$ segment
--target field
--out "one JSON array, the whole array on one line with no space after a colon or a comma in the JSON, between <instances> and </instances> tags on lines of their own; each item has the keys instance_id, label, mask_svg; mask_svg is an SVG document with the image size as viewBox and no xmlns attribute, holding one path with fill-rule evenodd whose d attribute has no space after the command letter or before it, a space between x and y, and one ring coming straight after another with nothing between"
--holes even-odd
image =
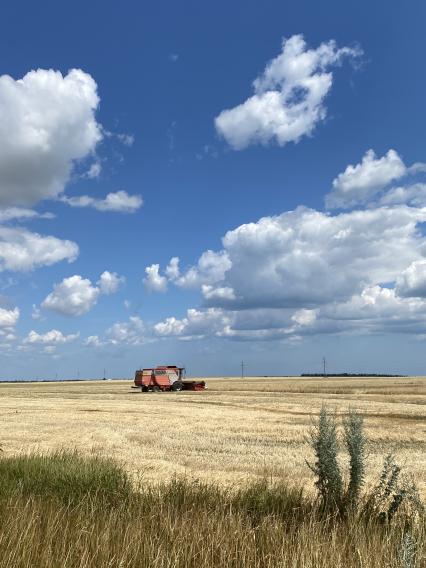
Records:
<instances>
[{"instance_id":1,"label":"field","mask_svg":"<svg viewBox=\"0 0 426 568\"><path fill-rule=\"evenodd\" d=\"M306 485L307 492L313 489L312 478L304 460L312 458L306 438L313 419L323 403L338 415L344 414L351 406L364 415L367 435L370 441L368 452L369 475L376 479L386 453L393 452L405 471L414 477L422 495L426 498L426 378L269 378L257 377L244 380L225 378L207 379L208 390L204 392L160 393L143 393L131 388L131 381L111 381L52 383L0 384L1 445L4 457L31 451L44 452L57 449L76 449L86 454L98 454L114 457L132 477L150 481L168 481L175 475L238 487L256 478L281 479Z\"/></svg>"},{"instance_id":2,"label":"field","mask_svg":"<svg viewBox=\"0 0 426 568\"><path fill-rule=\"evenodd\" d=\"M356 379L260 378L208 380L208 392L146 394L131 388L131 381L0 384L1 453L0 464L0 568L132 568L143 566L154 568L403 568L426 568L424 509L414 493L403 493L409 486L393 484L388 493L370 484L378 479L384 455L393 451L406 474L412 476L425 498L426 380L422 378ZM366 418L369 482L357 506L344 509L328 508L315 496L312 477L304 461L313 459L306 437L323 403L340 419L352 407ZM400 498L405 500L394 517L391 506Z\"/></svg>"}]
</instances>

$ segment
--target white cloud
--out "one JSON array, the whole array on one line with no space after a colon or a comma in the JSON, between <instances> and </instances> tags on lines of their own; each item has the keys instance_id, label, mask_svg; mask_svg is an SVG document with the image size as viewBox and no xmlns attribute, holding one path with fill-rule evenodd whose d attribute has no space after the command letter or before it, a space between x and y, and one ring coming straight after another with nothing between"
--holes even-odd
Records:
<instances>
[{"instance_id":1,"label":"white cloud","mask_svg":"<svg viewBox=\"0 0 426 568\"><path fill-rule=\"evenodd\" d=\"M189 309L185 318L179 320L174 317L170 317L165 320L154 325L154 332L157 336L162 337L176 336L185 339L189 338L200 339L207 335L219 334L223 328L228 323L228 319L221 309L210 308L206 310Z\"/></svg>"},{"instance_id":2,"label":"white cloud","mask_svg":"<svg viewBox=\"0 0 426 568\"><path fill-rule=\"evenodd\" d=\"M120 190L114 193L110 193L103 199L95 198L88 196L70 197L62 196L61 201L73 207L90 207L102 212L110 212L133 213L137 211L143 204L143 198L139 195L130 195L125 191Z\"/></svg>"},{"instance_id":3,"label":"white cloud","mask_svg":"<svg viewBox=\"0 0 426 568\"><path fill-rule=\"evenodd\" d=\"M85 346L90 347L96 347L94 348L100 347L104 345L104 342L101 341L97 335L93 335L88 337L83 342Z\"/></svg>"},{"instance_id":4,"label":"white cloud","mask_svg":"<svg viewBox=\"0 0 426 568\"><path fill-rule=\"evenodd\" d=\"M345 171L337 176L333 182L333 191L326 198L327 207L332 208L346 208L367 202L391 182L401 178L406 175L408 170L398 154L395 150L391 149L382 158L377 158L373 150L369 149L366 153L359 164L355 165L348 165Z\"/></svg>"},{"instance_id":5,"label":"white cloud","mask_svg":"<svg viewBox=\"0 0 426 568\"><path fill-rule=\"evenodd\" d=\"M399 187L393 188L383 194L379 201L379 205L394 205L407 204L416 207L426 207L426 184L422 183L416 183L403 187Z\"/></svg>"},{"instance_id":6,"label":"white cloud","mask_svg":"<svg viewBox=\"0 0 426 568\"><path fill-rule=\"evenodd\" d=\"M282 340L286 341L301 340L305 336L321 334L357 334L410 333L418 335L426 335L426 300L419 298L403 298L398 295L396 290L375 285L364 288L360 293L340 302L330 302L314 310L306 309L279 308L232 310L217 308L187 310L187 317L180 319L170 317L154 326L154 334L160 337L176 337L180 339L198 339L213 337L241 341L261 341Z\"/></svg>"},{"instance_id":7,"label":"white cloud","mask_svg":"<svg viewBox=\"0 0 426 568\"><path fill-rule=\"evenodd\" d=\"M109 339L109 343L113 344L140 345L145 342L144 333L145 327L142 319L137 316L131 316L127 322L117 322L106 331L107 335Z\"/></svg>"},{"instance_id":8,"label":"white cloud","mask_svg":"<svg viewBox=\"0 0 426 568\"><path fill-rule=\"evenodd\" d=\"M308 49L302 35L295 35L283 41L281 54L268 63L262 75L253 82L255 94L243 103L231 109L222 111L215 119L215 124L218 131L234 149L241 150L254 143L265 144L274 140L281 146L291 141L297 142L303 136L311 134L318 122L324 120L327 111L323 101L332 87L333 75L329 68L340 65L343 59L357 57L362 53L359 49L343 48L339 49L334 41L323 43L316 49Z\"/></svg>"},{"instance_id":9,"label":"white cloud","mask_svg":"<svg viewBox=\"0 0 426 568\"><path fill-rule=\"evenodd\" d=\"M291 341L315 334L360 334L409 333L426 338L426 184L417 183L397 188L390 186L398 177L426 172L426 164L418 163L407 167L394 150L380 158L368 152L360 164L348 167L335 181L333 188L348 192L358 205L366 200L365 207L347 212L323 212L302 207L274 216L268 216L228 231L222 239L222 249L217 251L208 250L201 254L198 261L184 271L180 270L178 256L171 259L164 276L160 274L159 265L153 265L165 289L168 280L178 286L197 288L202 296L202 307L187 310L186 316L179 318L173 315L155 324L152 329L154 336L184 339L212 337L246 341L284 340Z\"/></svg>"},{"instance_id":10,"label":"white cloud","mask_svg":"<svg viewBox=\"0 0 426 568\"><path fill-rule=\"evenodd\" d=\"M397 279L397 294L404 297L419 297L426 298L426 260L418 260L420 261L415 261L408 266Z\"/></svg>"},{"instance_id":11,"label":"white cloud","mask_svg":"<svg viewBox=\"0 0 426 568\"><path fill-rule=\"evenodd\" d=\"M316 320L318 311L316 310L303 309L296 311L293 315L291 319L299 325L304 326L311 326Z\"/></svg>"},{"instance_id":12,"label":"white cloud","mask_svg":"<svg viewBox=\"0 0 426 568\"><path fill-rule=\"evenodd\" d=\"M43 308L52 310L64 315L77 316L87 313L97 302L100 293L100 289L93 286L90 280L82 278L79 274L64 279L61 283L54 285L53 292L50 293L41 304Z\"/></svg>"},{"instance_id":13,"label":"white cloud","mask_svg":"<svg viewBox=\"0 0 426 568\"><path fill-rule=\"evenodd\" d=\"M0 328L11 328L15 326L19 318L20 314L20 310L16 307L12 309L0 308Z\"/></svg>"},{"instance_id":14,"label":"white cloud","mask_svg":"<svg viewBox=\"0 0 426 568\"><path fill-rule=\"evenodd\" d=\"M320 304L349 297L369 284L393 281L410 263L420 259L426 250L426 241L417 233L416 224L426 220L426 210L403 207L381 208L363 211L355 211L332 216L302 207L275 217L265 217L254 223L245 224L226 234L223 240L225 252L232 266L225 274L219 286L232 288L237 299L233 302L226 301L227 307L289 307L312 308ZM217 300L214 305L221 306L221 302Z\"/></svg>"},{"instance_id":15,"label":"white cloud","mask_svg":"<svg viewBox=\"0 0 426 568\"><path fill-rule=\"evenodd\" d=\"M116 292L125 279L114 272L104 271L101 275L95 287L89 279L84 279L81 275L76 275L63 279L61 283L54 285L53 290L45 299L41 304L42 308L53 310L64 315L77 316L83 315L92 309L96 304L100 294L104 294L108 295Z\"/></svg>"},{"instance_id":16,"label":"white cloud","mask_svg":"<svg viewBox=\"0 0 426 568\"><path fill-rule=\"evenodd\" d=\"M154 325L154 330L157 335L162 336L178 336L182 334L187 324L187 320L179 320L174 317L169 317L164 321L158 323Z\"/></svg>"},{"instance_id":17,"label":"white cloud","mask_svg":"<svg viewBox=\"0 0 426 568\"><path fill-rule=\"evenodd\" d=\"M13 220L24 220L36 218L49 219L54 218L54 215L50 213L39 213L32 209L16 207L7 207L9 208L0 209L0 223L4 223Z\"/></svg>"},{"instance_id":18,"label":"white cloud","mask_svg":"<svg viewBox=\"0 0 426 568\"><path fill-rule=\"evenodd\" d=\"M174 282L179 286L190 288L194 288L199 287L203 284L213 284L222 280L223 280L225 273L231 268L232 264L226 251L215 252L211 250L207 250L200 257L196 266L192 266L183 274L178 277Z\"/></svg>"},{"instance_id":19,"label":"white cloud","mask_svg":"<svg viewBox=\"0 0 426 568\"><path fill-rule=\"evenodd\" d=\"M198 288L204 285L206 286L205 291L206 296L223 295L230 295L230 290L217 290L213 292L212 284L222 280L226 271L231 268L231 263L225 251L217 252L207 250L201 256L198 261L196 266L192 266L183 273L181 273L179 265L180 260L179 257L172 257L165 270L165 275L160 274L160 264L153 264L145 268L147 276L143 281L147 289L157 292L165 292L169 281L180 287L187 288Z\"/></svg>"},{"instance_id":20,"label":"white cloud","mask_svg":"<svg viewBox=\"0 0 426 568\"><path fill-rule=\"evenodd\" d=\"M0 227L0 271L6 270L17 271L29 271L42 266L49 266L63 260L70 262L74 261L78 255L79 251L77 244L68 240L62 240L52 236L44 236L19 228Z\"/></svg>"},{"instance_id":21,"label":"white cloud","mask_svg":"<svg viewBox=\"0 0 426 568\"><path fill-rule=\"evenodd\" d=\"M426 301L419 298L404 298L399 296L396 289L392 289L376 285L365 288L360 294L356 294L346 302L331 304L321 309L322 315L317 321L318 325L315 331L321 333L339 332L360 334L373 333L405 333L424 334L426 330Z\"/></svg>"},{"instance_id":22,"label":"white cloud","mask_svg":"<svg viewBox=\"0 0 426 568\"><path fill-rule=\"evenodd\" d=\"M100 175L102 167L100 161L95 161L97 162L92 163L89 169L84 176L85 177L89 179L96 179Z\"/></svg>"},{"instance_id":23,"label":"white cloud","mask_svg":"<svg viewBox=\"0 0 426 568\"><path fill-rule=\"evenodd\" d=\"M201 288L203 295L206 300L236 300L234 290L230 287L214 287L210 285L203 284Z\"/></svg>"},{"instance_id":24,"label":"white cloud","mask_svg":"<svg viewBox=\"0 0 426 568\"><path fill-rule=\"evenodd\" d=\"M106 347L121 346L125 345L132 346L139 346L144 344L147 340L145 333L145 326L143 320L137 316L131 316L127 321L114 323L111 327L106 330L105 338L101 339L98 335L92 335L86 338L83 343L87 347L97 348Z\"/></svg>"},{"instance_id":25,"label":"white cloud","mask_svg":"<svg viewBox=\"0 0 426 568\"><path fill-rule=\"evenodd\" d=\"M107 295L111 294L116 293L121 285L125 282L125 278L121 276L114 272L112 273L108 271L104 271L101 275L99 280L97 283L99 287L102 294L107 294Z\"/></svg>"},{"instance_id":26,"label":"white cloud","mask_svg":"<svg viewBox=\"0 0 426 568\"><path fill-rule=\"evenodd\" d=\"M390 332L426 334L426 237L419 229L419 224L426 222L426 208L401 206L381 207L332 215L304 208L298 209L241 226L227 233L223 239L223 250L213 255L226 258L230 268L222 272L222 279L213 285L194 278L204 297L205 307L188 311L186 317L179 319L172 316L154 325L154 334L160 337L194 338L211 336L240 340L290 340L295 337L324 333L383 333Z\"/></svg>"},{"instance_id":27,"label":"white cloud","mask_svg":"<svg viewBox=\"0 0 426 568\"><path fill-rule=\"evenodd\" d=\"M95 113L99 102L96 83L90 75L78 69L74 69L64 76L58 71L40 69L27 73L20 81L6 75L0 77L0 206L23 205L31 205L43 199L56 197L62 192L70 176L74 162L91 154L102 137L100 128L95 119Z\"/></svg>"},{"instance_id":28,"label":"white cloud","mask_svg":"<svg viewBox=\"0 0 426 568\"><path fill-rule=\"evenodd\" d=\"M167 289L167 278L159 274L159 270L160 268L159 264L153 264L145 268L146 278L143 279L143 283L148 290L154 292L165 292Z\"/></svg>"},{"instance_id":29,"label":"white cloud","mask_svg":"<svg viewBox=\"0 0 426 568\"><path fill-rule=\"evenodd\" d=\"M44 334L40 334L33 330L31 330L26 338L25 337L24 343L33 344L54 345L68 343L78 338L80 334L76 334L64 335L62 332L55 329L52 329Z\"/></svg>"},{"instance_id":30,"label":"white cloud","mask_svg":"<svg viewBox=\"0 0 426 568\"><path fill-rule=\"evenodd\" d=\"M172 281L176 280L180 276L179 261L179 257L172 257L167 267L166 268L165 273L168 279Z\"/></svg>"}]
</instances>

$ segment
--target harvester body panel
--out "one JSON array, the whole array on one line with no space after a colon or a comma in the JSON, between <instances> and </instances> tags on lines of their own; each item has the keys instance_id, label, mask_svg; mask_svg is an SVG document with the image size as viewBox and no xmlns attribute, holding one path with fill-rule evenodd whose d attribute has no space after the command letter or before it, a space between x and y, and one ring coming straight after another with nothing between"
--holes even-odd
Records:
<instances>
[{"instance_id":1,"label":"harvester body panel","mask_svg":"<svg viewBox=\"0 0 426 568\"><path fill-rule=\"evenodd\" d=\"M204 390L206 386L204 381L190 381L184 380L185 376L185 369L177 366L158 366L154 368L146 368L136 371L134 383L136 387L140 387L142 392L155 391L170 391L193 390L199 391Z\"/></svg>"}]
</instances>

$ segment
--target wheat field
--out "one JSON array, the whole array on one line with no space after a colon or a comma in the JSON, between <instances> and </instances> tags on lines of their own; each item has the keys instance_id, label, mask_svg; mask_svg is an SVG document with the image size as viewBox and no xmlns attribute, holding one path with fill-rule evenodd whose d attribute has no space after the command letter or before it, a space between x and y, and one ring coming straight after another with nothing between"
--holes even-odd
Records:
<instances>
[{"instance_id":1,"label":"wheat field","mask_svg":"<svg viewBox=\"0 0 426 568\"><path fill-rule=\"evenodd\" d=\"M233 486L256 478L285 479L298 485L304 484L308 492L313 489L311 476L305 461L313 458L306 438L314 419L323 403L340 417L353 407L365 417L366 432L370 441L368 451L369 480L377 479L384 455L393 451L404 471L414 477L422 496L426 497L426 378L278 378L254 377L243 380L234 378L206 378L208 388L205 392L145 393L131 388L132 382L123 380L50 383L0 384L1 447L5 456L31 451L47 451L59 449L76 449L86 454L99 454L114 457L134 477L148 482L167 481L175 475Z\"/></svg>"}]
</instances>

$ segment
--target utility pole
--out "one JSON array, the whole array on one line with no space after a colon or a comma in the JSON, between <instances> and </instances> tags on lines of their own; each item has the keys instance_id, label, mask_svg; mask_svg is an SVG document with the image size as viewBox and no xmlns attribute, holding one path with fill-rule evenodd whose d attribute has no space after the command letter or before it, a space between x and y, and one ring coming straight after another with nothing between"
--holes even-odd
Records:
<instances>
[{"instance_id":1,"label":"utility pole","mask_svg":"<svg viewBox=\"0 0 426 568\"><path fill-rule=\"evenodd\" d=\"M106 380L106 370L104 367L103 374L103 380Z\"/></svg>"},{"instance_id":2,"label":"utility pole","mask_svg":"<svg viewBox=\"0 0 426 568\"><path fill-rule=\"evenodd\" d=\"M323 377L325 378L327 377L326 368L326 359L327 358L323 357Z\"/></svg>"},{"instance_id":3,"label":"utility pole","mask_svg":"<svg viewBox=\"0 0 426 568\"><path fill-rule=\"evenodd\" d=\"M245 364L244 366L244 361L241 361L241 379L244 379L244 370Z\"/></svg>"}]
</instances>

